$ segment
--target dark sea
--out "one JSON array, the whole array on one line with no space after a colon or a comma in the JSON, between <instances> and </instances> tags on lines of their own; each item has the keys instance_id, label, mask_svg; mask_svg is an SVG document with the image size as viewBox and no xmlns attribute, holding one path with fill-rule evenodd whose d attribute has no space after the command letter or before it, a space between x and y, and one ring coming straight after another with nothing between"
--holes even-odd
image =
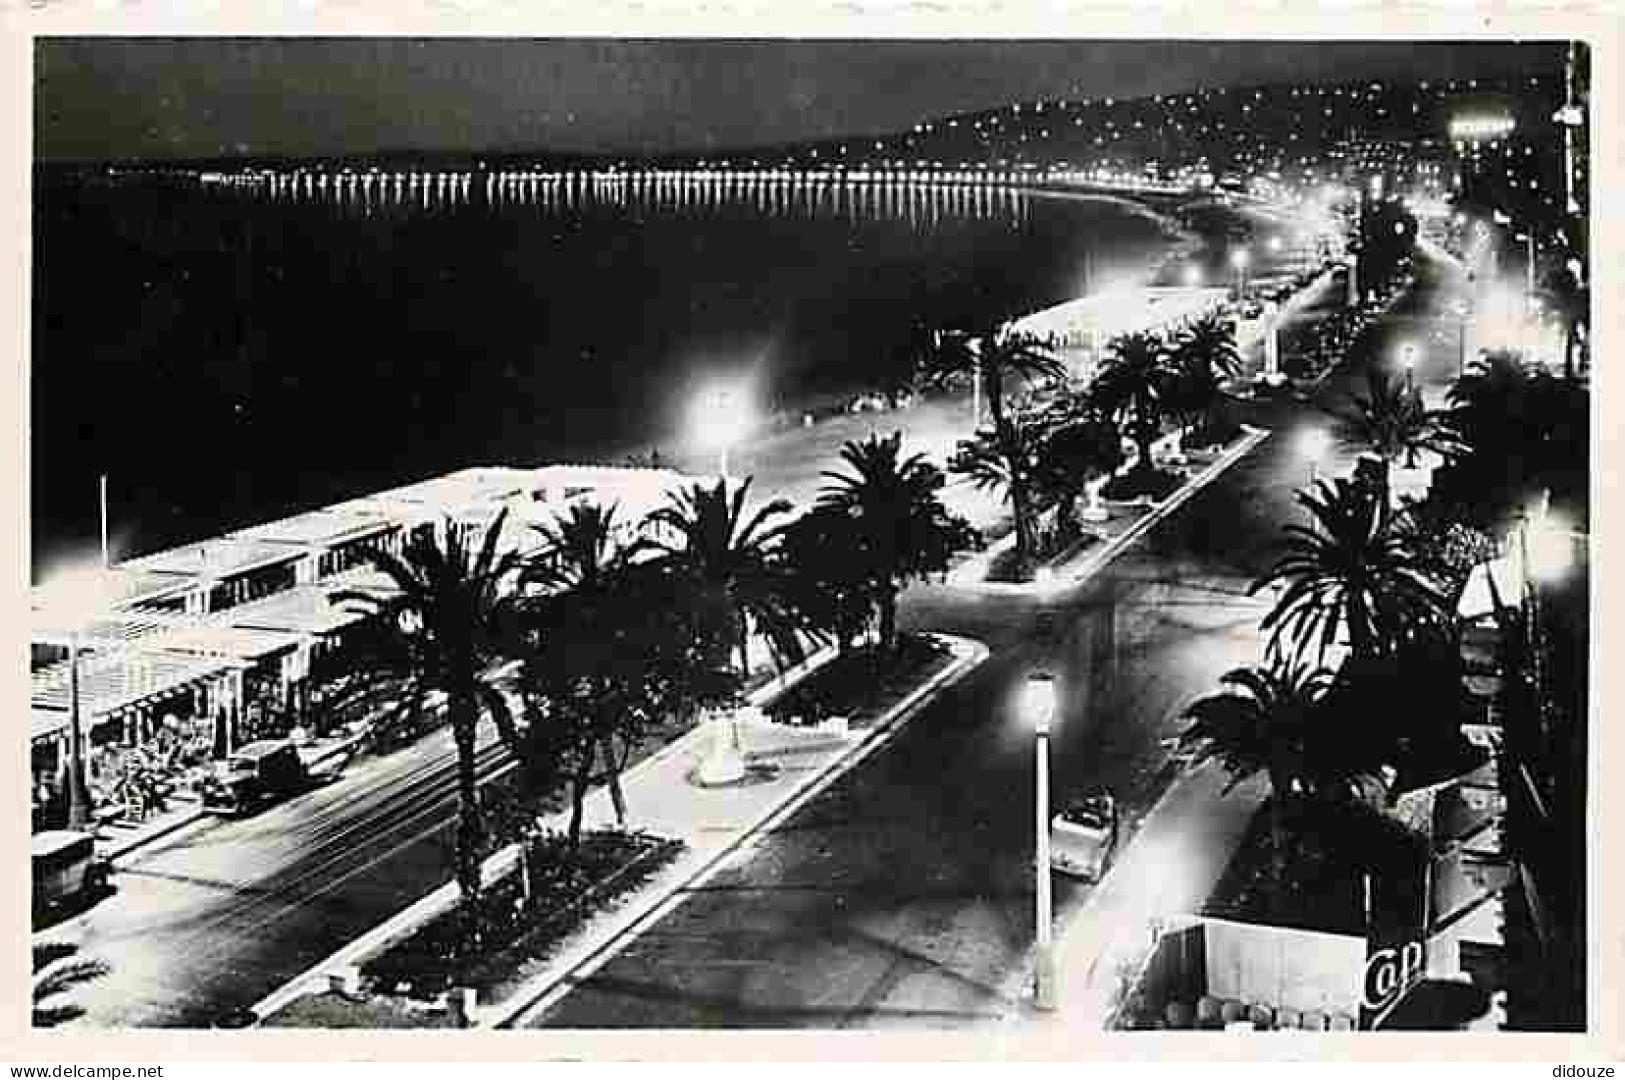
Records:
<instances>
[{"instance_id":1,"label":"dark sea","mask_svg":"<svg viewBox=\"0 0 1625 1080\"><path fill-rule=\"evenodd\" d=\"M1156 260L1175 237L1149 216L1118 202L985 189L700 182L658 184L516 183L491 190L442 182L305 191L235 190L181 178L136 180L47 170L35 174L31 465L33 574L94 549L98 537L97 476L108 473L114 558L150 551L470 465L605 459L679 438L685 404L707 379L749 375L762 409L793 408L870 386L904 359L917 328L980 325L1074 297Z\"/></svg>"}]
</instances>

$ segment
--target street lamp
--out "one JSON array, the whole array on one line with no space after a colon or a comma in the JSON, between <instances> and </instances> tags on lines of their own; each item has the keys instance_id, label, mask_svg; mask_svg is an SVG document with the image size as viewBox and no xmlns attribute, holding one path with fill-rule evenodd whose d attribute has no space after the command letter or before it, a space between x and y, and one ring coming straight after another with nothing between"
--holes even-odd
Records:
<instances>
[{"instance_id":1,"label":"street lamp","mask_svg":"<svg viewBox=\"0 0 1625 1080\"><path fill-rule=\"evenodd\" d=\"M722 480L729 480L729 450L747 434L750 421L748 405L742 393L732 386L718 386L703 392L696 402L694 422L698 439L702 446L717 450L719 458L718 473Z\"/></svg>"},{"instance_id":2,"label":"street lamp","mask_svg":"<svg viewBox=\"0 0 1625 1080\"><path fill-rule=\"evenodd\" d=\"M1183 282L1186 287L1196 287L1201 285L1202 281L1202 273L1200 267L1195 264L1190 264L1186 266L1183 275Z\"/></svg>"},{"instance_id":3,"label":"street lamp","mask_svg":"<svg viewBox=\"0 0 1625 1080\"><path fill-rule=\"evenodd\" d=\"M1401 363L1405 371L1406 387L1407 392L1414 391L1414 373L1419 357L1419 347L1413 342L1406 342L1401 348L1400 353Z\"/></svg>"},{"instance_id":4,"label":"street lamp","mask_svg":"<svg viewBox=\"0 0 1625 1080\"><path fill-rule=\"evenodd\" d=\"M1465 370L1465 357L1467 349L1468 318L1471 313L1471 306L1465 298L1455 303L1454 310L1458 320L1458 380L1464 376Z\"/></svg>"},{"instance_id":5,"label":"street lamp","mask_svg":"<svg viewBox=\"0 0 1625 1080\"><path fill-rule=\"evenodd\" d=\"M1308 464L1309 485L1312 489L1318 481L1318 468L1321 460L1327 451L1330 439L1326 431L1319 428L1311 428L1301 435L1299 441L1299 449Z\"/></svg>"},{"instance_id":6,"label":"street lamp","mask_svg":"<svg viewBox=\"0 0 1625 1080\"><path fill-rule=\"evenodd\" d=\"M102 574L98 569L87 567L69 571L46 586L46 610L62 615L69 624L66 640L69 656L69 757L67 781L67 828L83 832L90 823L90 800L85 775L84 739L80 682L81 624L87 616L97 613L106 591Z\"/></svg>"},{"instance_id":7,"label":"street lamp","mask_svg":"<svg viewBox=\"0 0 1625 1080\"><path fill-rule=\"evenodd\" d=\"M1049 736L1056 705L1056 694L1053 675L1040 671L1030 675L1022 692L1020 714L1032 724L1036 743L1036 847L1035 870L1036 896L1036 955L1034 997L1035 1008L1048 1011L1055 1009L1055 962L1053 953L1050 849Z\"/></svg>"},{"instance_id":8,"label":"street lamp","mask_svg":"<svg viewBox=\"0 0 1625 1080\"><path fill-rule=\"evenodd\" d=\"M1230 257L1230 263L1237 273L1237 295L1238 301L1245 292L1246 278L1246 272L1250 257L1248 249L1240 246L1232 251Z\"/></svg>"}]
</instances>

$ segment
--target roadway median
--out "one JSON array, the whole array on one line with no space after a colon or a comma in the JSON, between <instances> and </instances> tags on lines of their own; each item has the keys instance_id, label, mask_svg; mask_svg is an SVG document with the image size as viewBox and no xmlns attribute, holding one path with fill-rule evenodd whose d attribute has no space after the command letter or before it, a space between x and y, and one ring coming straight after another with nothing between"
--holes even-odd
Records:
<instances>
[{"instance_id":1,"label":"roadway median","mask_svg":"<svg viewBox=\"0 0 1625 1080\"><path fill-rule=\"evenodd\" d=\"M633 825L652 837L682 841L682 851L631 891L590 914L543 953L516 961L514 971L487 980L476 1003L461 989L446 996L437 1020L425 1014L425 1026L443 1025L446 1012L454 1012L459 1026L511 1027L539 1014L625 947L681 899L839 777L888 743L934 696L978 666L988 654L984 646L968 639L931 635L942 648L942 661L871 716L852 716L852 723L795 725L769 720L764 712L835 658L829 649L788 677L756 689L736 718L701 724L635 766L621 780ZM459 897L455 882L447 883L265 997L251 1011L265 1026L278 1026L306 1000L325 996L337 1004L364 999L361 971L373 960L456 907ZM720 739L735 739L746 764L746 776L736 783L712 786L698 782L700 770ZM618 827L609 793L599 788L588 797L585 825L589 829ZM485 882L495 883L515 871L520 851L515 844L492 855L482 868Z\"/></svg>"}]
</instances>

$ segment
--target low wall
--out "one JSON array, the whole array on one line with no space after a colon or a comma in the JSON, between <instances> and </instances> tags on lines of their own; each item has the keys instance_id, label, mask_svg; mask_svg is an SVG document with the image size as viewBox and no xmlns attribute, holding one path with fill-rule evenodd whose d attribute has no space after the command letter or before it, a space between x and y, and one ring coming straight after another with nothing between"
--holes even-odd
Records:
<instances>
[{"instance_id":1,"label":"low wall","mask_svg":"<svg viewBox=\"0 0 1625 1080\"><path fill-rule=\"evenodd\" d=\"M1358 1015L1367 946L1364 938L1203 918L1207 995L1220 999L1328 1015Z\"/></svg>"}]
</instances>

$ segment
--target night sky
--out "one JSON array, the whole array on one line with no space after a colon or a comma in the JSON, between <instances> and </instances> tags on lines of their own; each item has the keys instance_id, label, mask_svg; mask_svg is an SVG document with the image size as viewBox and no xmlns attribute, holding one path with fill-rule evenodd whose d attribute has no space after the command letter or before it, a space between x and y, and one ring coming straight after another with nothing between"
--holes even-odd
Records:
<instances>
[{"instance_id":1,"label":"night sky","mask_svg":"<svg viewBox=\"0 0 1625 1080\"><path fill-rule=\"evenodd\" d=\"M311 155L378 150L526 149L629 153L721 147L904 128L928 117L1022 100L1185 91L1202 85L1421 76L1437 80L1556 66L1560 50L1552 43L1099 41L1036 42L874 41L691 41L454 39L207 39L57 38L36 42L36 151L42 160L226 155Z\"/></svg>"}]
</instances>

